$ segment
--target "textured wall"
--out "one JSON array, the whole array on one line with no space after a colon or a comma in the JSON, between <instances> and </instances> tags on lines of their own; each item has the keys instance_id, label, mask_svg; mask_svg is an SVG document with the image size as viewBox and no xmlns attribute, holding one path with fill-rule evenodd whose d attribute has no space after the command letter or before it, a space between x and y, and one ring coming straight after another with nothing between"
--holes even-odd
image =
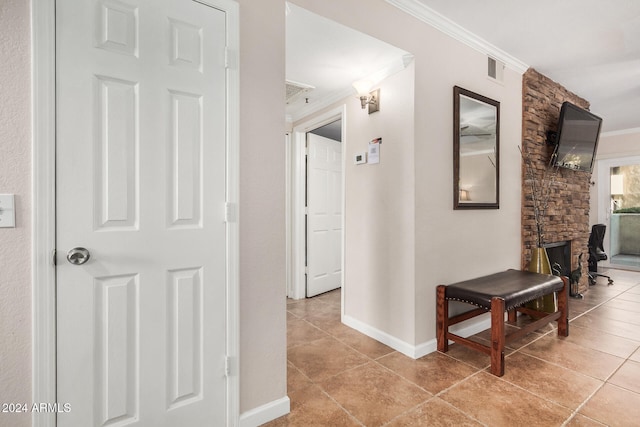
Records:
<instances>
[{"instance_id":1,"label":"textured wall","mask_svg":"<svg viewBox=\"0 0 640 427\"><path fill-rule=\"evenodd\" d=\"M572 241L572 270L577 268L577 257L581 252L583 261L581 289L587 289L588 255L587 243L590 231L589 221L591 173L559 168L553 179L545 220L544 243ZM523 76L523 151L531 157L536 179L540 182L546 170L554 148L546 143L546 131L557 131L557 127L561 105L566 100L585 109L589 109L589 103L533 69L529 69ZM531 248L536 246L537 235L533 209L531 181L527 175L523 163L522 214L522 268L527 267L531 254Z\"/></svg>"},{"instance_id":2,"label":"textured wall","mask_svg":"<svg viewBox=\"0 0 640 427\"><path fill-rule=\"evenodd\" d=\"M31 399L31 226L31 152L30 129L30 53L29 0L1 0L0 8L0 193L15 194L16 212L16 228L0 228L0 402L15 402L30 403ZM12 414L0 413L0 426L18 427L31 425L30 414Z\"/></svg>"},{"instance_id":3,"label":"textured wall","mask_svg":"<svg viewBox=\"0 0 640 427\"><path fill-rule=\"evenodd\" d=\"M240 409L242 413L286 396L286 290L285 267L285 118L283 101L285 74L285 6L283 0L240 0L240 7L240 160L240 339Z\"/></svg>"},{"instance_id":4,"label":"textured wall","mask_svg":"<svg viewBox=\"0 0 640 427\"><path fill-rule=\"evenodd\" d=\"M345 314L407 343L414 344L415 334L414 284L415 278L414 236L415 232L415 172L412 167L414 148L413 129L415 64L410 64L408 68L383 80L375 87L380 88L380 111L370 115L361 109L358 99L352 95L347 101L345 161L346 198L345 213L346 260ZM379 164L356 165L351 161L358 152L366 151L369 141L378 137L382 138Z\"/></svg>"}]
</instances>

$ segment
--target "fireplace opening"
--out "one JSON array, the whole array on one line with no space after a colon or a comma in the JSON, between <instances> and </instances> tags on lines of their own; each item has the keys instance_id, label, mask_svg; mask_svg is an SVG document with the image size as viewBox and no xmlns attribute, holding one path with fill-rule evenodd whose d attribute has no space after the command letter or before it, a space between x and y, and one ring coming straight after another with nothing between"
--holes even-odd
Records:
<instances>
[{"instance_id":1,"label":"fireplace opening","mask_svg":"<svg viewBox=\"0 0 640 427\"><path fill-rule=\"evenodd\" d=\"M554 274L559 274L565 276L570 277L571 273L571 241L564 241L562 242L556 242L543 245L546 249L549 260Z\"/></svg>"},{"instance_id":2,"label":"fireplace opening","mask_svg":"<svg viewBox=\"0 0 640 427\"><path fill-rule=\"evenodd\" d=\"M571 241L565 241L561 242L556 242L543 245L545 246L553 274L565 276L571 280ZM573 283L570 288L570 296L577 298L582 298L582 296L579 292L578 287L578 283Z\"/></svg>"}]
</instances>

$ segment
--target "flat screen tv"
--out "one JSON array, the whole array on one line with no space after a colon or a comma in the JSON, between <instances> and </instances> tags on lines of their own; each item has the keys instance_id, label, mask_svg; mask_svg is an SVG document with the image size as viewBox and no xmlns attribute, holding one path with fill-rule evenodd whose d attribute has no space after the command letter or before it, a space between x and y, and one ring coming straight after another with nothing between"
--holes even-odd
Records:
<instances>
[{"instance_id":1,"label":"flat screen tv","mask_svg":"<svg viewBox=\"0 0 640 427\"><path fill-rule=\"evenodd\" d=\"M552 165L575 170L591 172L596 152L602 123L602 119L592 113L569 102L563 102L561 109L559 121L556 147L551 161Z\"/></svg>"}]
</instances>

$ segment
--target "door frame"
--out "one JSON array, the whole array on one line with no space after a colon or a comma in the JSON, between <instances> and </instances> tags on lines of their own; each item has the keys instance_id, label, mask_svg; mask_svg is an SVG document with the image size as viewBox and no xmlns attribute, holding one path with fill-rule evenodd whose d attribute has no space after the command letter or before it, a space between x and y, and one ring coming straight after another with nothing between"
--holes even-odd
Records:
<instances>
[{"instance_id":1,"label":"door frame","mask_svg":"<svg viewBox=\"0 0 640 427\"><path fill-rule=\"evenodd\" d=\"M306 243L305 220L306 172L305 164L306 148L306 134L311 131L334 121L341 119L342 169L342 195L341 199L342 207L341 270L341 279L342 287L345 287L345 245L346 189L345 165L347 141L346 134L347 125L346 105L342 105L312 118L305 120L293 128L292 139L288 156L286 175L291 178L287 182L287 198L290 202L291 213L287 218L287 228L290 234L290 249L287 258L289 258L287 276L288 280L287 293L288 297L294 299L303 299L306 295L305 264L305 249ZM344 291L341 295L344 299Z\"/></svg>"},{"instance_id":2,"label":"door frame","mask_svg":"<svg viewBox=\"0 0 640 427\"><path fill-rule=\"evenodd\" d=\"M56 54L55 1L31 1L32 80L31 94L32 116L32 255L32 402L56 403L56 271L54 262L56 243L56 191L55 186L56 164ZM227 420L233 427L239 424L239 215L238 211L239 189L239 34L239 4L234 0L196 0L198 2L225 12L227 28L227 105L226 109L227 159L226 194L228 209L226 229L227 245L227 285L227 318L226 345L228 361L227 390ZM32 413L32 427L56 427L56 412Z\"/></svg>"},{"instance_id":3,"label":"door frame","mask_svg":"<svg viewBox=\"0 0 640 427\"><path fill-rule=\"evenodd\" d=\"M611 192L610 171L611 167L632 165L636 164L640 164L640 156L630 156L628 157L617 157L600 159L596 161L597 168L598 180L597 189L598 193L597 200L597 215L598 223L606 224L610 238L611 228L610 220L611 216L610 205L610 190ZM637 267L615 264L610 263L612 256L609 238L605 238L603 244L605 252L609 255L608 259L598 263L605 268L621 268L633 270L637 270Z\"/></svg>"}]
</instances>

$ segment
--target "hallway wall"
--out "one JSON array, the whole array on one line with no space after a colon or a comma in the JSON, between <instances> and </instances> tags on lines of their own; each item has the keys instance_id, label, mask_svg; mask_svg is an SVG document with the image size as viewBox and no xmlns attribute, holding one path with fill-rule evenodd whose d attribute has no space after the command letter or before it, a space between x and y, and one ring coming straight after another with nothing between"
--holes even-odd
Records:
<instances>
[{"instance_id":1,"label":"hallway wall","mask_svg":"<svg viewBox=\"0 0 640 427\"><path fill-rule=\"evenodd\" d=\"M0 368L0 403L31 402L31 199L31 180L30 83L30 49L29 0L2 0L0 7L0 93L0 194L15 194L16 228L0 228ZM10 425L16 427L31 426L30 415L1 413L0 425Z\"/></svg>"},{"instance_id":2,"label":"hallway wall","mask_svg":"<svg viewBox=\"0 0 640 427\"><path fill-rule=\"evenodd\" d=\"M283 100L285 75L285 5L283 0L240 0L240 97L240 162L240 340L240 412L242 413L286 396L286 337L285 220L285 153L281 138L285 131L284 104Z\"/></svg>"}]
</instances>

